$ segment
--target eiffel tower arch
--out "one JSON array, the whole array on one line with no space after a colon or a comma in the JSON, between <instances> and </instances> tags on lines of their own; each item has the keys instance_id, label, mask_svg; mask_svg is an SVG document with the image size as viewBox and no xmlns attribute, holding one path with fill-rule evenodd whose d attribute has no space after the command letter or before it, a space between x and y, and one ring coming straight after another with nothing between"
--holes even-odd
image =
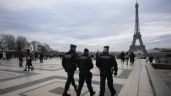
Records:
<instances>
[{"instance_id":1,"label":"eiffel tower arch","mask_svg":"<svg viewBox=\"0 0 171 96\"><path fill-rule=\"evenodd\" d=\"M148 55L148 53L146 49L144 43L143 45L142 37L140 32L139 21L139 14L138 9L139 5L138 2L136 2L135 7L136 11L135 9L135 28L134 32L133 39L132 43L128 52L129 52L129 54L133 52L139 51L143 52L143 55L146 56ZM138 40L139 41L139 45L136 45L136 41Z\"/></svg>"}]
</instances>

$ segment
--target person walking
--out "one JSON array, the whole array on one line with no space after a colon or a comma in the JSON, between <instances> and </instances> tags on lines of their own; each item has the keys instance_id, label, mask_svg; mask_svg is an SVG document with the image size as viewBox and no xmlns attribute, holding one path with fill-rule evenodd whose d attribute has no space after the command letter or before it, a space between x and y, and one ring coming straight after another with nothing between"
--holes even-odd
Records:
<instances>
[{"instance_id":1,"label":"person walking","mask_svg":"<svg viewBox=\"0 0 171 96\"><path fill-rule=\"evenodd\" d=\"M112 75L113 73L112 74L113 70L112 72L113 68L115 72L114 71L114 75L117 75L118 68L117 63L114 56L110 55L109 52L109 46L104 46L103 53L99 56L98 56L96 61L96 65L100 70L100 95L98 96L104 96L105 90L105 84L106 78L108 82L108 86L111 93L111 96L114 96L116 93L115 88L114 90L113 79Z\"/></svg>"},{"instance_id":2,"label":"person walking","mask_svg":"<svg viewBox=\"0 0 171 96\"><path fill-rule=\"evenodd\" d=\"M33 61L32 54L29 49L27 49L26 56L26 66L24 70L22 71L27 71L28 70L29 72L30 68L32 72L34 69L33 65L32 64L32 59Z\"/></svg>"},{"instance_id":3,"label":"person walking","mask_svg":"<svg viewBox=\"0 0 171 96\"><path fill-rule=\"evenodd\" d=\"M38 58L38 52L35 52L35 56L34 60L36 61Z\"/></svg>"},{"instance_id":4,"label":"person walking","mask_svg":"<svg viewBox=\"0 0 171 96\"><path fill-rule=\"evenodd\" d=\"M86 47L84 50L83 56L82 54L78 59L77 64L77 65L79 69L80 73L79 71L79 84L77 94L77 96L80 96L81 92L84 82L85 81L86 81L88 89L90 93L90 96L93 96L95 94L95 90L94 92L91 84L92 77L92 73L90 71L93 67L93 63L91 57L89 55L89 51Z\"/></svg>"},{"instance_id":5,"label":"person walking","mask_svg":"<svg viewBox=\"0 0 171 96\"><path fill-rule=\"evenodd\" d=\"M132 65L133 67L135 60L135 55L132 51L132 54L131 52L129 56L130 58L130 65Z\"/></svg>"},{"instance_id":6,"label":"person walking","mask_svg":"<svg viewBox=\"0 0 171 96\"><path fill-rule=\"evenodd\" d=\"M125 55L126 63L128 65L129 58L128 53L127 51Z\"/></svg>"},{"instance_id":7,"label":"person walking","mask_svg":"<svg viewBox=\"0 0 171 96\"><path fill-rule=\"evenodd\" d=\"M149 57L149 62L152 63L153 63L153 60L154 58L151 54Z\"/></svg>"},{"instance_id":8,"label":"person walking","mask_svg":"<svg viewBox=\"0 0 171 96\"><path fill-rule=\"evenodd\" d=\"M121 54L120 53L121 60L121 64L125 65L124 64L125 54L123 50Z\"/></svg>"},{"instance_id":9,"label":"person walking","mask_svg":"<svg viewBox=\"0 0 171 96\"><path fill-rule=\"evenodd\" d=\"M40 61L40 63L43 63L43 59L44 57L42 52L41 52L39 57Z\"/></svg>"},{"instance_id":10,"label":"person walking","mask_svg":"<svg viewBox=\"0 0 171 96\"><path fill-rule=\"evenodd\" d=\"M19 63L19 67L22 67L23 61L23 56L24 58L22 51L19 51L18 53Z\"/></svg>"},{"instance_id":11,"label":"person walking","mask_svg":"<svg viewBox=\"0 0 171 96\"><path fill-rule=\"evenodd\" d=\"M65 53L65 54L62 59L62 65L64 69L67 74L68 78L67 76L67 81L66 81L64 90L63 95L64 96L71 96L71 95L67 93L67 92L69 88L71 83L72 83L73 86L76 92L77 92L77 85L75 84L74 75L76 68L77 56L76 49L76 45L71 44L70 47L70 48L69 52Z\"/></svg>"}]
</instances>

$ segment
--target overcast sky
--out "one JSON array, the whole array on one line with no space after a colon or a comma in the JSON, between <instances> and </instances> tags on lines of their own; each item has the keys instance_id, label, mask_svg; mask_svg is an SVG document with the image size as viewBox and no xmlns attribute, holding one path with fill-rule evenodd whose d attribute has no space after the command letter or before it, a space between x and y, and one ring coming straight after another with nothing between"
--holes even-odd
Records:
<instances>
[{"instance_id":1,"label":"overcast sky","mask_svg":"<svg viewBox=\"0 0 171 96\"><path fill-rule=\"evenodd\" d=\"M86 47L93 51L100 49L105 45L109 45L112 51L117 51L128 50L132 42L134 30L135 14L135 0L0 0L0 32L8 34L12 34L16 36L24 36L30 41L34 40L49 44L53 49L61 51L68 51L70 43L76 44L79 51L81 51ZM150 49L156 47L160 47L171 48L171 0L138 0L139 4L140 26L140 30L144 44L145 44L147 49Z\"/></svg>"}]
</instances>

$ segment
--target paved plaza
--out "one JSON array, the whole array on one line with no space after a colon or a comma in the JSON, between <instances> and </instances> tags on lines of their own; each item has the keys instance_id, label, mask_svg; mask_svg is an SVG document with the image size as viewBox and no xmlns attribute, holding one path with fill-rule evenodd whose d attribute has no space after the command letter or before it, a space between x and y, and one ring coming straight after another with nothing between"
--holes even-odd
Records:
<instances>
[{"instance_id":1,"label":"paved plaza","mask_svg":"<svg viewBox=\"0 0 171 96\"><path fill-rule=\"evenodd\" d=\"M18 67L18 61L17 59L13 59L8 61L4 60L1 60L0 65L0 96L62 96L63 91L67 76L61 65L61 60L58 58L52 58L54 59L49 59L44 61L44 63L39 63L39 60L33 62L35 69L34 71L24 72L23 71L24 67ZM114 80L114 86L117 92L116 96L154 96L149 80L145 66L145 60L139 60L137 59L134 66L126 65L127 64L123 65L120 64L120 60L117 60L118 64L119 71L117 76L113 76ZM96 92L95 96L99 95L100 82L100 78L99 71L94 64L94 68L91 70L93 74L92 83L93 88ZM89 96L89 93L85 83L84 85L81 96ZM73 87L71 86L68 93L69 93L73 96L76 94ZM75 73L75 79L78 86L78 78L79 80L78 73L78 69ZM110 92L106 83L106 91L105 96L110 96ZM23 64L25 65L25 61ZM95 60L94 63L95 65Z\"/></svg>"}]
</instances>

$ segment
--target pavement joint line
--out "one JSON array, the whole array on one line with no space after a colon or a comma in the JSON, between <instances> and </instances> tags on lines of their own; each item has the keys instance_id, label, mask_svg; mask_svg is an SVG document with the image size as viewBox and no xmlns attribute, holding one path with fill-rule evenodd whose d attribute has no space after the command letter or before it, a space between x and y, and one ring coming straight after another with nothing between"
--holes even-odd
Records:
<instances>
[{"instance_id":1,"label":"pavement joint line","mask_svg":"<svg viewBox=\"0 0 171 96\"><path fill-rule=\"evenodd\" d=\"M25 75L21 75L13 77L12 77L1 79L0 78L0 82L2 82L10 80L17 79L30 76L37 75L40 73L29 73L31 72L27 73L27 72L12 70L6 69L1 70L0 68L1 71L12 72L23 74Z\"/></svg>"},{"instance_id":2,"label":"pavement joint line","mask_svg":"<svg viewBox=\"0 0 171 96\"><path fill-rule=\"evenodd\" d=\"M138 80L138 91L137 89L138 93L137 91L137 96L139 96L140 85L141 73L142 69L142 65L139 61L140 67L140 68Z\"/></svg>"},{"instance_id":3,"label":"pavement joint line","mask_svg":"<svg viewBox=\"0 0 171 96\"><path fill-rule=\"evenodd\" d=\"M47 71L58 71L63 69L64 68L54 69L45 69L39 68L35 68L35 69Z\"/></svg>"},{"instance_id":4,"label":"pavement joint line","mask_svg":"<svg viewBox=\"0 0 171 96\"><path fill-rule=\"evenodd\" d=\"M23 84L10 87L9 88L1 89L0 94L2 95L3 94L17 90L27 87L31 86L35 84L40 83L46 80L46 81L49 80L56 78L56 76L50 76L52 77L48 77L40 79L34 81L28 82Z\"/></svg>"}]
</instances>

